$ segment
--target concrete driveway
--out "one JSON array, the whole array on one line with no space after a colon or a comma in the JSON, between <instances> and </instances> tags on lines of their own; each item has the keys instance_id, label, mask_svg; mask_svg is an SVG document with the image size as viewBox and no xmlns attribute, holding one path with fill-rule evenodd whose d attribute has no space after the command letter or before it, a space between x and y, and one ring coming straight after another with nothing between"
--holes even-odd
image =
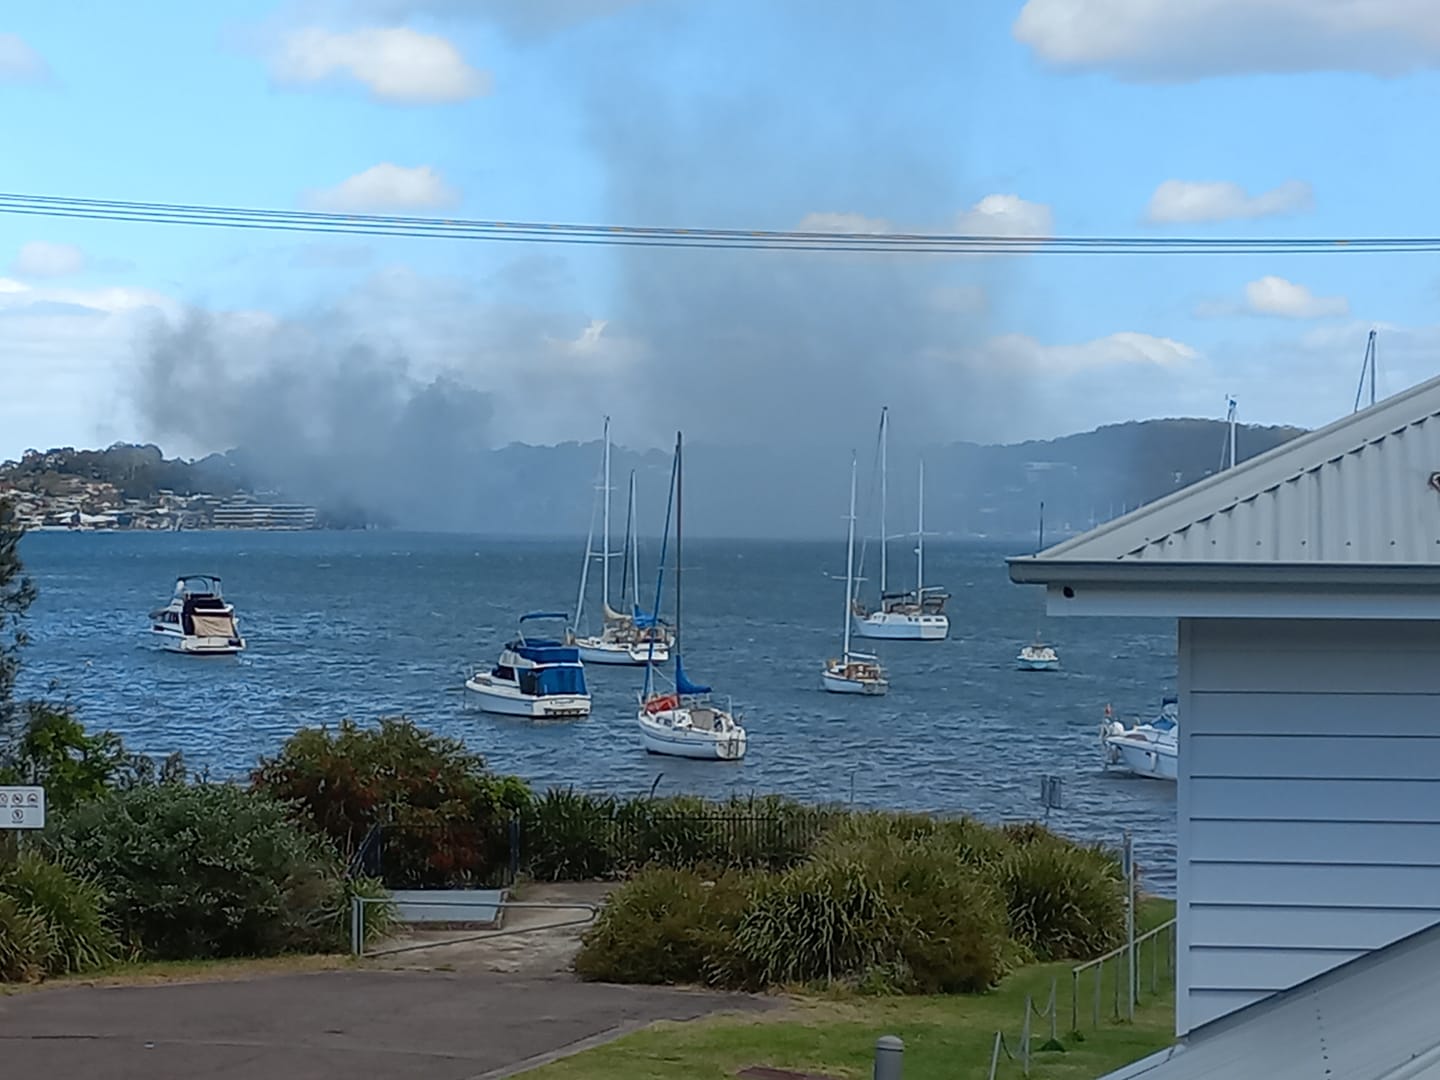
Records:
<instances>
[{"instance_id":1,"label":"concrete driveway","mask_svg":"<svg viewBox=\"0 0 1440 1080\"><path fill-rule=\"evenodd\" d=\"M106 1080L187 1080L201 1076L218 1080L408 1080L497 1080L661 1019L688 1020L718 1011L764 1009L767 1001L749 996L579 983L570 978L539 978L480 972L349 970L265 976L242 980L111 987L59 987L0 998L0 1060L6 1077L90 1077Z\"/></svg>"}]
</instances>

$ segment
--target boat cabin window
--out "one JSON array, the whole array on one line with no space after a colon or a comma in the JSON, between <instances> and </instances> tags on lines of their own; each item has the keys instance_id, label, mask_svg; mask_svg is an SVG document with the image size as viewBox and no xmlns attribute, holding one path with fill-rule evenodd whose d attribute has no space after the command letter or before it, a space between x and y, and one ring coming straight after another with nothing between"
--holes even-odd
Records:
<instances>
[{"instance_id":1,"label":"boat cabin window","mask_svg":"<svg viewBox=\"0 0 1440 1080\"><path fill-rule=\"evenodd\" d=\"M498 665L492 669L492 676L498 679L509 681L515 681L515 673L513 668L501 665Z\"/></svg>"}]
</instances>

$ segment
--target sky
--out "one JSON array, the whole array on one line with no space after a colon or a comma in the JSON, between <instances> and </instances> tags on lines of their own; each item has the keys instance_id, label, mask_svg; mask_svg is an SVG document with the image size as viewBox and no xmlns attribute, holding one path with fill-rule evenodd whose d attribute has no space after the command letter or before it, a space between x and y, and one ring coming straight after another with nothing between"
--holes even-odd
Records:
<instances>
[{"instance_id":1,"label":"sky","mask_svg":"<svg viewBox=\"0 0 1440 1080\"><path fill-rule=\"evenodd\" d=\"M0 191L37 195L482 219L768 229L905 230L1012 235L1277 236L1432 235L1436 155L1425 136L1439 83L1440 26L1423 0L1037 0L959 4L945 0L308 0L84 5L85 34L74 33L75 7L18 0L0 12ZM916 442L1017 441L1154 416L1221 416L1232 393L1242 421L1319 426L1351 411L1368 331L1377 328L1381 396L1438 373L1440 274L1428 255L1087 256L916 256L639 249L315 236L0 214L0 460L32 448L148 440L187 457L244 443L286 458L332 446L384 455L393 443L421 461L496 445L594 439L607 413L622 444L667 447L677 427L706 442L868 444L881 403Z\"/></svg>"}]
</instances>

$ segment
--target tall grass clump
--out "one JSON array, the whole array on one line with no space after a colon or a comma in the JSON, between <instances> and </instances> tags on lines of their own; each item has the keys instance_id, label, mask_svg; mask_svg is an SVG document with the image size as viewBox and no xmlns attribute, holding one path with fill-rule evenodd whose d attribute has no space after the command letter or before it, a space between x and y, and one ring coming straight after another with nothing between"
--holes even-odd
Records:
<instances>
[{"instance_id":1,"label":"tall grass clump","mask_svg":"<svg viewBox=\"0 0 1440 1080\"><path fill-rule=\"evenodd\" d=\"M115 962L121 954L120 944L107 915L107 894L96 882L34 852L25 851L15 864L0 871L0 896L8 897L19 911L38 921L46 943L41 967L47 975L78 973L102 967Z\"/></svg>"},{"instance_id":2,"label":"tall grass clump","mask_svg":"<svg viewBox=\"0 0 1440 1080\"><path fill-rule=\"evenodd\" d=\"M1047 834L1043 837L1030 835L1014 846L996 867L996 878L1006 900L1013 937L1040 960L1091 959L1121 944L1125 907L1125 886L1119 861L1112 853Z\"/></svg>"}]
</instances>

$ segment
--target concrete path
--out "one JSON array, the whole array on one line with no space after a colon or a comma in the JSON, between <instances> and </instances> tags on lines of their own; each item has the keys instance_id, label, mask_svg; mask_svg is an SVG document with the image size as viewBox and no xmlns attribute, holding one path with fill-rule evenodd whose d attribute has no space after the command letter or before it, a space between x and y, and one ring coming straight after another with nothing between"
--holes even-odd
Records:
<instances>
[{"instance_id":1,"label":"concrete path","mask_svg":"<svg viewBox=\"0 0 1440 1080\"><path fill-rule=\"evenodd\" d=\"M0 1073L7 1077L69 1077L102 1080L331 1080L497 1080L661 1019L687 1020L717 1011L766 1009L768 1002L747 996L579 983L570 978L531 978L475 971L459 973L350 970L269 976L246 980L119 987L65 987L0 997Z\"/></svg>"}]
</instances>

